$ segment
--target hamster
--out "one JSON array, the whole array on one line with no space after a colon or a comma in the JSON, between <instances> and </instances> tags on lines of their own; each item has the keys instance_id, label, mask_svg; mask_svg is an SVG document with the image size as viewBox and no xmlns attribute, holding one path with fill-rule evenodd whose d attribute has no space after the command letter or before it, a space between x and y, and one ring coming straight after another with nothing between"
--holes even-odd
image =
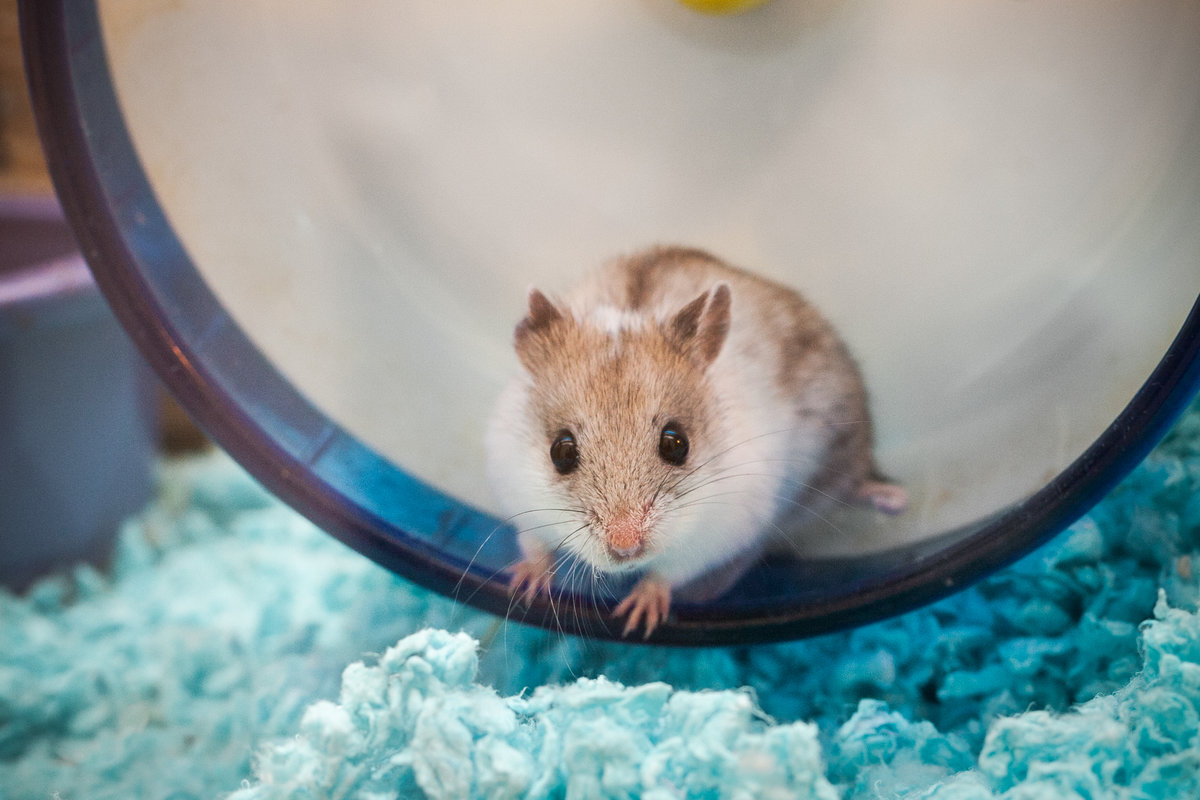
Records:
<instances>
[{"instance_id":1,"label":"hamster","mask_svg":"<svg viewBox=\"0 0 1200 800\"><path fill-rule=\"evenodd\" d=\"M563 555L569 553L600 574L640 571L641 578L611 613L626 620L623 637L643 626L646 639L668 615L673 593L696 601L714 598L728 589L800 515L816 516L833 504L856 504L898 515L908 504L904 488L881 477L874 462L866 393L857 365L829 322L794 290L731 266L704 251L679 247L658 247L611 262L555 301L534 288L528 295L528 313L515 328L514 345L521 368L500 396L486 433L487 472L496 498L517 528L522 559L511 572L510 591L526 600L546 591Z\"/></svg>"}]
</instances>

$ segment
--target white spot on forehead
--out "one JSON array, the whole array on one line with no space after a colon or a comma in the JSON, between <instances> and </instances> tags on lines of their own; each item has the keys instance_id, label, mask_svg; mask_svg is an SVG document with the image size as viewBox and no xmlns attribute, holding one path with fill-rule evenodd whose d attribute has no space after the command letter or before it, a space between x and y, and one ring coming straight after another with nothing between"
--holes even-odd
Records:
<instances>
[{"instance_id":1,"label":"white spot on forehead","mask_svg":"<svg viewBox=\"0 0 1200 800\"><path fill-rule=\"evenodd\" d=\"M584 324L595 327L613 338L618 339L621 333L626 331L639 330L644 327L645 321L642 315L628 310L609 305L603 305L588 310L580 321Z\"/></svg>"}]
</instances>

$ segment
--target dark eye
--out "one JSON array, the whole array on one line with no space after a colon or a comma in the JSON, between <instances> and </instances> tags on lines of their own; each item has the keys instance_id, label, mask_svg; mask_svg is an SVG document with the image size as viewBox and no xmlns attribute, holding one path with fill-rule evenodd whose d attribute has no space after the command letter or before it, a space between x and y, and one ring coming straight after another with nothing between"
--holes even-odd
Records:
<instances>
[{"instance_id":1,"label":"dark eye","mask_svg":"<svg viewBox=\"0 0 1200 800\"><path fill-rule=\"evenodd\" d=\"M565 430L560 432L550 446L550 456L553 464L558 473L565 475L573 471L578 466L578 448L573 435L570 431Z\"/></svg>"},{"instance_id":2,"label":"dark eye","mask_svg":"<svg viewBox=\"0 0 1200 800\"><path fill-rule=\"evenodd\" d=\"M665 462L677 466L681 466L685 463L689 450L689 441L682 428L676 422L669 422L662 430L659 443L659 455Z\"/></svg>"}]
</instances>

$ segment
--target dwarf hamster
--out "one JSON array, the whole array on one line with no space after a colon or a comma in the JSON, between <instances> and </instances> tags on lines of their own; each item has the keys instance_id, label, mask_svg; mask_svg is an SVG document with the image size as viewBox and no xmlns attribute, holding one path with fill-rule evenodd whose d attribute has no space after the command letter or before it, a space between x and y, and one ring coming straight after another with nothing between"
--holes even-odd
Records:
<instances>
[{"instance_id":1,"label":"dwarf hamster","mask_svg":"<svg viewBox=\"0 0 1200 800\"><path fill-rule=\"evenodd\" d=\"M488 474L497 499L516 526L523 559L512 571L510 589L528 599L546 590L565 552L602 573L638 571L643 575L612 613L627 618L623 636L643 625L646 637L668 616L673 591L697 600L719 596L741 576L794 515L816 515L833 503L866 505L890 514L905 510L905 489L880 477L874 462L866 394L858 368L830 323L794 290L732 266L703 251L679 247L657 247L610 263L555 300L533 288L528 295L528 313L515 328L514 345L521 368L500 397L487 431Z\"/></svg>"}]
</instances>

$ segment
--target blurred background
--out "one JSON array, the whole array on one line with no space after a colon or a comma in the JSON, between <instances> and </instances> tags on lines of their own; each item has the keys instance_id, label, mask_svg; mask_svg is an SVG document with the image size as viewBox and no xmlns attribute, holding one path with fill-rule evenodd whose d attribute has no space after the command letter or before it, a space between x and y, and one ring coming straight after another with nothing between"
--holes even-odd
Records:
<instances>
[{"instance_id":1,"label":"blurred background","mask_svg":"<svg viewBox=\"0 0 1200 800\"><path fill-rule=\"evenodd\" d=\"M59 211L41 147L23 71L16 0L0 0L0 585L20 592L38 577L82 560L104 565L121 522L150 498L154 481L155 454L193 451L212 446L148 370L100 296Z\"/></svg>"},{"instance_id":2,"label":"blurred background","mask_svg":"<svg viewBox=\"0 0 1200 800\"><path fill-rule=\"evenodd\" d=\"M18 24L17 0L0 0L0 195L30 195L51 198L54 192L41 147L25 81ZM167 392L159 391L158 396L160 417L159 440L164 449L172 452L198 449L211 444ZM0 242L0 249L12 243Z\"/></svg>"},{"instance_id":3,"label":"blurred background","mask_svg":"<svg viewBox=\"0 0 1200 800\"><path fill-rule=\"evenodd\" d=\"M0 0L0 192L52 194L53 190L45 164L26 88L22 61L16 0Z\"/></svg>"}]
</instances>

